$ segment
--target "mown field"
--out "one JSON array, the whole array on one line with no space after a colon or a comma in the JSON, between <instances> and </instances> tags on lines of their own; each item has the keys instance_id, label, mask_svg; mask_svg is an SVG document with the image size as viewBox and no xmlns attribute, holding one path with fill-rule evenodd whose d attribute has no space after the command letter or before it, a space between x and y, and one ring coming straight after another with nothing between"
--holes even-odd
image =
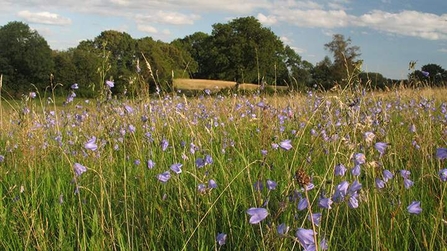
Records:
<instances>
[{"instance_id":1,"label":"mown field","mask_svg":"<svg viewBox=\"0 0 447 251\"><path fill-rule=\"evenodd\" d=\"M422 89L386 92L316 93L265 96L258 92L248 95L204 95L188 99L180 93L140 100L114 99L100 102L75 98L65 105L54 104L38 95L24 98L21 102L2 100L0 150L0 250L316 250L444 250L447 245L446 167L447 149L447 89Z\"/></svg>"}]
</instances>

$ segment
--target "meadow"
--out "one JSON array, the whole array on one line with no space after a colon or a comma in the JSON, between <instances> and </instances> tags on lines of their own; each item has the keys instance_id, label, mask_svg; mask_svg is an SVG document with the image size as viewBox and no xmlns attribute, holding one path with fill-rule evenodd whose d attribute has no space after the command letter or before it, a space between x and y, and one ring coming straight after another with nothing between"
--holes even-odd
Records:
<instances>
[{"instance_id":1,"label":"meadow","mask_svg":"<svg viewBox=\"0 0 447 251\"><path fill-rule=\"evenodd\" d=\"M141 99L111 99L100 102L73 97L63 105L42 94L33 93L16 102L1 99L0 175L0 250L353 250L447 250L446 192L447 180L447 89L404 89L387 92L367 92L363 90L333 93L309 92L305 94L265 95L261 93L224 95L204 93L196 97L184 97L181 92Z\"/></svg>"}]
</instances>

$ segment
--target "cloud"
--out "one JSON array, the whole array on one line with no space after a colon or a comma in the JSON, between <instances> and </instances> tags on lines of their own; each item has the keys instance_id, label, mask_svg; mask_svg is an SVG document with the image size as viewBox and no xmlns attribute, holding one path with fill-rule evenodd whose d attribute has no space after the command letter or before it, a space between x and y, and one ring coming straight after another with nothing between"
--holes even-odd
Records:
<instances>
[{"instance_id":1,"label":"cloud","mask_svg":"<svg viewBox=\"0 0 447 251\"><path fill-rule=\"evenodd\" d=\"M397 13L392 13L376 10L358 17L356 24L359 26L363 26L382 31L395 34L418 37L431 40L447 39L447 14L439 15L407 10Z\"/></svg>"},{"instance_id":2,"label":"cloud","mask_svg":"<svg viewBox=\"0 0 447 251\"><path fill-rule=\"evenodd\" d=\"M65 25L70 25L72 21L68 18L63 17L57 14L48 12L37 12L33 13L27 10L23 10L25 11L18 11L17 16L23 19L28 22L33 23L41 24L58 25L64 26Z\"/></svg>"},{"instance_id":3,"label":"cloud","mask_svg":"<svg viewBox=\"0 0 447 251\"><path fill-rule=\"evenodd\" d=\"M169 11L165 11L159 10L159 11L152 14L145 15L139 14L136 17L137 24L138 23L158 23L162 24L181 25L190 25L194 24L194 21L200 19L200 15L191 14L187 15L182 13Z\"/></svg>"},{"instance_id":4,"label":"cloud","mask_svg":"<svg viewBox=\"0 0 447 251\"><path fill-rule=\"evenodd\" d=\"M265 25L269 26L273 25L277 23L277 18L274 16L265 16L264 14L260 13L257 16L257 20L258 18L259 22Z\"/></svg>"},{"instance_id":5,"label":"cloud","mask_svg":"<svg viewBox=\"0 0 447 251\"><path fill-rule=\"evenodd\" d=\"M148 33L157 34L158 32L158 31L155 27L148 25L143 25L139 24L138 26L137 24L137 29L140 31Z\"/></svg>"},{"instance_id":6,"label":"cloud","mask_svg":"<svg viewBox=\"0 0 447 251\"><path fill-rule=\"evenodd\" d=\"M447 53L447 48L442 48L437 51L444 53Z\"/></svg>"},{"instance_id":7,"label":"cloud","mask_svg":"<svg viewBox=\"0 0 447 251\"><path fill-rule=\"evenodd\" d=\"M301 27L322 28L330 28L347 27L352 21L355 17L347 14L344 10L329 10L329 11L317 9L308 10L294 9L280 9L273 12L277 15L278 20L297 26Z\"/></svg>"}]
</instances>

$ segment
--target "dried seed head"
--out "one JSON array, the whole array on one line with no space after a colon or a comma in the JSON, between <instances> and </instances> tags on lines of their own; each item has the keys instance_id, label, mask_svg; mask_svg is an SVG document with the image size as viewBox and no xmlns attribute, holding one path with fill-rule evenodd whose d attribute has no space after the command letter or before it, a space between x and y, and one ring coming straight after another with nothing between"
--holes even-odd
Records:
<instances>
[{"instance_id":1,"label":"dried seed head","mask_svg":"<svg viewBox=\"0 0 447 251\"><path fill-rule=\"evenodd\" d=\"M310 177L304 170L300 169L296 171L295 176L296 179L299 185L303 187L309 185L311 181Z\"/></svg>"}]
</instances>

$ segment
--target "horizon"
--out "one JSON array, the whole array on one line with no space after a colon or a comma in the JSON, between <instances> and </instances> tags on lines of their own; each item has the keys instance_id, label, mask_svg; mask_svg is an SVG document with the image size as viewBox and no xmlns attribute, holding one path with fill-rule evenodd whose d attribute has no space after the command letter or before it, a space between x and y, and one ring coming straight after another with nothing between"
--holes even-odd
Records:
<instances>
[{"instance_id":1,"label":"horizon","mask_svg":"<svg viewBox=\"0 0 447 251\"><path fill-rule=\"evenodd\" d=\"M374 2L360 3L348 0L317 1L265 0L261 1L251 0L242 2L238 1L194 0L187 3L183 0L156 1L100 0L94 2L66 0L60 1L27 0L15 2L11 0L7 0L0 12L0 26L12 21L20 21L26 23L44 37L52 50L64 50L77 46L82 40L92 40L106 30L114 30L127 33L135 39L148 37L168 43L177 38L183 38L196 32L211 34L213 24L226 23L235 18L249 16L257 18L263 26L271 29L285 44L291 47L305 60L315 65L327 56L331 57L330 52L324 49L324 44L331 42L333 34L341 34L352 40L352 45L360 47L361 54L359 58L363 60L362 70L366 72L377 72L390 79L406 79L409 72L408 65L410 61L417 61L416 70L427 64L437 64L446 70L447 64L447 11L447 2L436 0L430 5L416 0L408 1L385 0Z\"/></svg>"}]
</instances>

